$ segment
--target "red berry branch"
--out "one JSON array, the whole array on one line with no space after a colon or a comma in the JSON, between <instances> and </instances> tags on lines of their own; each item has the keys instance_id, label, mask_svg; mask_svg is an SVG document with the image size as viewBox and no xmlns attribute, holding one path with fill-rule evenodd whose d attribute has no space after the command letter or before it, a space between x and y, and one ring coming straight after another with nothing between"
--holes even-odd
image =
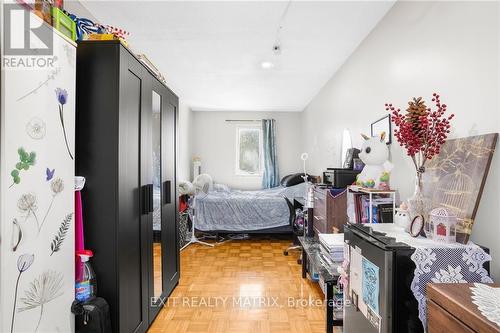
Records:
<instances>
[{"instance_id":1,"label":"red berry branch","mask_svg":"<svg viewBox=\"0 0 500 333\"><path fill-rule=\"evenodd\" d=\"M402 113L400 109L395 107L391 104L385 104L386 110L392 112L392 120L397 127L394 131L395 136L400 145L406 149L407 153L412 159L418 173L424 173L426 161L432 159L435 155L439 154L441 146L445 143L451 128L450 121L453 119L454 115L445 116L447 108L446 104L442 104L438 94L434 92L432 100L435 104L437 110L433 111L425 106L425 102L421 97L415 98L408 102L409 106L406 110L406 113Z\"/></svg>"}]
</instances>

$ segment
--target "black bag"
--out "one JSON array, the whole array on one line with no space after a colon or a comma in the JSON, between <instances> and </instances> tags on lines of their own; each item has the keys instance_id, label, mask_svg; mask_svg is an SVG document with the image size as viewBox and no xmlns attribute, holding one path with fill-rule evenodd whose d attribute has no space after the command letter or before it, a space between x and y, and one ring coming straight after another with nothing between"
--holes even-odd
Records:
<instances>
[{"instance_id":1,"label":"black bag","mask_svg":"<svg viewBox=\"0 0 500 333\"><path fill-rule=\"evenodd\" d=\"M74 301L72 305L72 311L75 315L75 333L112 333L109 306L107 302L102 298L98 297L86 302Z\"/></svg>"}]
</instances>

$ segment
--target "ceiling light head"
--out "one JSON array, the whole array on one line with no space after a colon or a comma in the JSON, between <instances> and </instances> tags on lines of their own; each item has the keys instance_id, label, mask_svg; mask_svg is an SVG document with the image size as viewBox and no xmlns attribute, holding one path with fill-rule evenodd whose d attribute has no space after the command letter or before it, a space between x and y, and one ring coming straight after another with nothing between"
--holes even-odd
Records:
<instances>
[{"instance_id":1,"label":"ceiling light head","mask_svg":"<svg viewBox=\"0 0 500 333\"><path fill-rule=\"evenodd\" d=\"M262 62L261 63L261 67L264 69L270 69L274 68L274 64L272 62L268 61L264 61Z\"/></svg>"}]
</instances>

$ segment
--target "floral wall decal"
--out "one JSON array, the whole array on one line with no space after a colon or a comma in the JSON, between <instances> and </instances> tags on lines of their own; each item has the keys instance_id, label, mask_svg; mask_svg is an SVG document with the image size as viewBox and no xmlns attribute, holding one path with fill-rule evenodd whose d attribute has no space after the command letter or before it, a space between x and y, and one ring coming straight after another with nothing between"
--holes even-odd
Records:
<instances>
[{"instance_id":1,"label":"floral wall decal","mask_svg":"<svg viewBox=\"0 0 500 333\"><path fill-rule=\"evenodd\" d=\"M14 219L13 222L13 227L11 241L11 247L13 252L15 252L17 249L22 239L23 233L22 235L22 230L19 223L17 219Z\"/></svg>"},{"instance_id":2,"label":"floral wall decal","mask_svg":"<svg viewBox=\"0 0 500 333\"><path fill-rule=\"evenodd\" d=\"M73 67L76 65L76 59L74 55L75 53L74 48L67 45L64 45L63 48L69 64Z\"/></svg>"},{"instance_id":3,"label":"floral wall decal","mask_svg":"<svg viewBox=\"0 0 500 333\"><path fill-rule=\"evenodd\" d=\"M26 131L27 133L32 139L39 140L44 138L46 134L46 126L45 122L41 119L37 117L33 117L27 124L26 127Z\"/></svg>"},{"instance_id":4,"label":"floral wall decal","mask_svg":"<svg viewBox=\"0 0 500 333\"><path fill-rule=\"evenodd\" d=\"M30 167L35 165L36 161L36 153L33 151L29 153L27 153L25 149L21 146L19 149L18 147L19 162L16 163L15 168L15 169L11 171L11 176L13 179L13 183L9 186L11 187L21 182L20 173L20 171L25 171L29 170Z\"/></svg>"},{"instance_id":5,"label":"floral wall decal","mask_svg":"<svg viewBox=\"0 0 500 333\"><path fill-rule=\"evenodd\" d=\"M55 90L57 99L59 104L59 114L63 132L64 137L67 150L69 155L72 160L74 159L69 146L64 122L64 106L66 103L68 98L68 94L66 90L64 89L58 88Z\"/></svg>"},{"instance_id":6,"label":"floral wall decal","mask_svg":"<svg viewBox=\"0 0 500 333\"><path fill-rule=\"evenodd\" d=\"M46 181L48 181L52 180L53 177L55 173L55 169L52 169L52 170L48 168L46 168Z\"/></svg>"},{"instance_id":7,"label":"floral wall decal","mask_svg":"<svg viewBox=\"0 0 500 333\"><path fill-rule=\"evenodd\" d=\"M50 188L51 186L52 194L52 198L48 208L44 216L42 221L38 227L38 232L39 234L41 230L52 208L56 196L64 190L64 182L62 178L55 178L51 183Z\"/></svg>"},{"instance_id":8,"label":"floral wall decal","mask_svg":"<svg viewBox=\"0 0 500 333\"><path fill-rule=\"evenodd\" d=\"M50 72L45 80L39 83L36 87L17 99L17 101L20 101L29 96L37 93L39 89L40 89L44 86L47 86L50 81L55 79L57 75L61 72L61 67L57 67Z\"/></svg>"},{"instance_id":9,"label":"floral wall decal","mask_svg":"<svg viewBox=\"0 0 500 333\"><path fill-rule=\"evenodd\" d=\"M22 273L29 269L29 268L32 264L34 260L34 254L24 254L20 256L19 257L17 261L17 266L19 273L16 282L15 288L14 303L13 307L11 323L10 332L12 333L15 321L15 317L17 300L17 296L19 284Z\"/></svg>"},{"instance_id":10,"label":"floral wall decal","mask_svg":"<svg viewBox=\"0 0 500 333\"><path fill-rule=\"evenodd\" d=\"M53 66L24 71L2 71L2 88L0 93L2 102L2 118L0 122L0 131L7 144L0 158L6 167L0 193L2 222L3 226L0 230L0 246L1 280L0 305L3 317L0 321L0 333L34 332L38 325L38 332L74 332L74 322L69 305L74 299L74 223L75 215L71 215L71 221L62 224L68 214L72 213L75 201L73 187L76 155L74 143L75 131L75 119L76 47L54 32L53 37ZM57 276L57 274L41 274L50 270L60 273L61 279L56 278L54 283L43 282L47 276ZM29 302L30 297L24 294L30 291L35 296L31 299L35 308L28 310L22 298ZM37 16L30 11L26 11L32 20ZM22 33L21 27L13 27L17 32ZM52 293L50 285L54 287L59 292Z\"/></svg>"},{"instance_id":11,"label":"floral wall decal","mask_svg":"<svg viewBox=\"0 0 500 333\"><path fill-rule=\"evenodd\" d=\"M36 222L38 230L39 228L39 221L36 212L38 208L36 195L31 193L26 193L28 194L24 194L18 199L17 206L19 210L23 215L24 213L25 221L27 221L30 216L33 216Z\"/></svg>"},{"instance_id":12,"label":"floral wall decal","mask_svg":"<svg viewBox=\"0 0 500 333\"><path fill-rule=\"evenodd\" d=\"M71 220L72 220L73 214L74 213L69 213L65 218L61 224L58 231L57 235L56 235L51 243L51 257L54 253L59 251L66 236L69 229Z\"/></svg>"},{"instance_id":13,"label":"floral wall decal","mask_svg":"<svg viewBox=\"0 0 500 333\"><path fill-rule=\"evenodd\" d=\"M37 324L34 331L37 332L43 316L44 310L44 306L51 301L62 295L63 295L63 275L58 272L50 270L45 271L38 277L30 283L28 290L25 290L25 297L21 298L20 300L23 306L17 310L20 312L31 310L40 307L40 312Z\"/></svg>"}]
</instances>

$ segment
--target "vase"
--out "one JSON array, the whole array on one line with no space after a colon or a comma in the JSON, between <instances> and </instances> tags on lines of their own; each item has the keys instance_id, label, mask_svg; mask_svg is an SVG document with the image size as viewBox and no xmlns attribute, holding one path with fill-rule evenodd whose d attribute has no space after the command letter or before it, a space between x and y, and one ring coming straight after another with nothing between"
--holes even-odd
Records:
<instances>
[{"instance_id":1,"label":"vase","mask_svg":"<svg viewBox=\"0 0 500 333\"><path fill-rule=\"evenodd\" d=\"M430 223L429 216L430 204L430 200L424 196L423 191L423 187L422 180L423 172L417 171L415 181L415 185L414 194L408 200L408 204L409 208L410 216L412 220L417 216L421 215L424 219L424 230L425 236L429 238L432 232L432 227Z\"/></svg>"}]
</instances>

